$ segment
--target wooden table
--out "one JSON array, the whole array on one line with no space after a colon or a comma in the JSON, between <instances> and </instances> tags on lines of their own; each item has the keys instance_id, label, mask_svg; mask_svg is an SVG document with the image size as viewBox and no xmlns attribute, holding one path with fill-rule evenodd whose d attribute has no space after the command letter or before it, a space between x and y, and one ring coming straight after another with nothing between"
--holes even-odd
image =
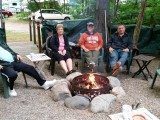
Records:
<instances>
[{"instance_id":1,"label":"wooden table","mask_svg":"<svg viewBox=\"0 0 160 120\"><path fill-rule=\"evenodd\" d=\"M45 79L45 76L43 72L42 71L43 66L44 68L44 63L47 61L51 60L51 58L47 56L47 55L43 53L37 54L31 53L30 55L26 55L27 58L31 61L32 61L35 67L35 68L42 78ZM43 63L40 67L39 65L40 62L44 62Z\"/></svg>"},{"instance_id":2,"label":"wooden table","mask_svg":"<svg viewBox=\"0 0 160 120\"><path fill-rule=\"evenodd\" d=\"M152 78L153 78L148 68L147 67L154 58L155 60L155 57L142 54L139 55L134 57L133 56L134 61L135 59L139 67L139 70L137 72L136 71L132 77L133 78L141 73L142 73L145 79L148 80L148 77L145 75L144 70L146 69L148 73L148 75ZM142 65L141 66L140 61L142 61Z\"/></svg>"}]
</instances>

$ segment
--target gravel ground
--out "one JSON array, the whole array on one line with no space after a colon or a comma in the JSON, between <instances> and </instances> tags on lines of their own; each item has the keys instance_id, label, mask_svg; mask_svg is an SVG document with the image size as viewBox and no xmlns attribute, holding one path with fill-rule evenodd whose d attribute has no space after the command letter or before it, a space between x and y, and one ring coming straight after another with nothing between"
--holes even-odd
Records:
<instances>
[{"instance_id":1,"label":"gravel ground","mask_svg":"<svg viewBox=\"0 0 160 120\"><path fill-rule=\"evenodd\" d=\"M28 30L29 26L28 23L23 23L10 21L6 20L5 23L6 30L12 31L15 32L25 32L29 33L29 28ZM15 29L15 27L16 27L16 28Z\"/></svg>"},{"instance_id":2,"label":"gravel ground","mask_svg":"<svg viewBox=\"0 0 160 120\"><path fill-rule=\"evenodd\" d=\"M108 113L102 113L94 114L92 113L88 110L75 110L64 107L63 101L58 102L54 102L51 96L52 92L48 90L49 91L44 91L43 89L39 87L35 80L34 80L28 76L27 75L27 80L29 84L29 88L26 89L25 86L24 80L21 74L19 72L19 76L15 83L15 88L18 94L18 96L14 98L4 99L1 92L0 97L0 120L109 120L108 114L109 115L110 114L117 113L121 111L121 105L123 104L127 104L131 105L139 102L142 104L139 106L147 108L149 110L154 114L160 118L160 78L158 78L153 90L152 91L149 87L149 82L145 81L142 76L139 76L135 78L131 78L132 73L131 75L120 74L118 77L121 81L124 88L126 92L126 96L122 102L116 102L115 108ZM31 52L37 52L37 50L33 44L28 42L29 43L9 43L9 44L16 52L20 53L23 57L25 62L26 62L30 64L32 63L26 59L25 55L30 53ZM56 65L56 72L54 76L53 75L52 77L47 69L47 65L50 63L45 63L47 64L44 69L43 69L45 73L48 80L64 78L65 77L63 73L62 69L60 69L59 65ZM150 64L149 69L154 73L158 65L159 59L156 59L155 61ZM132 65L131 72L134 73L137 69L137 68L135 63L133 63L134 67Z\"/></svg>"}]
</instances>

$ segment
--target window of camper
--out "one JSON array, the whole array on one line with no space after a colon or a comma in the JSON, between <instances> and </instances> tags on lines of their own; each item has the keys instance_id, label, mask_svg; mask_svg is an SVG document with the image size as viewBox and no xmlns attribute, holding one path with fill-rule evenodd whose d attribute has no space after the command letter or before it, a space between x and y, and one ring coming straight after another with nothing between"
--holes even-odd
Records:
<instances>
[{"instance_id":1,"label":"window of camper","mask_svg":"<svg viewBox=\"0 0 160 120\"><path fill-rule=\"evenodd\" d=\"M12 3L13 6L17 6L17 3Z\"/></svg>"}]
</instances>

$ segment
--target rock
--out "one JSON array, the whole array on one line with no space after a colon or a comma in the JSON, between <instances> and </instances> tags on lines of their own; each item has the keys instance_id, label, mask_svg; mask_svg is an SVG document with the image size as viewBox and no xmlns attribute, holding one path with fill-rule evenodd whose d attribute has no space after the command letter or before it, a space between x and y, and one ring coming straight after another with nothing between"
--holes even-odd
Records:
<instances>
[{"instance_id":1,"label":"rock","mask_svg":"<svg viewBox=\"0 0 160 120\"><path fill-rule=\"evenodd\" d=\"M106 77L108 78L111 86L113 87L117 87L121 86L121 84L118 78L111 76Z\"/></svg>"},{"instance_id":2,"label":"rock","mask_svg":"<svg viewBox=\"0 0 160 120\"><path fill-rule=\"evenodd\" d=\"M76 77L81 75L83 74L79 72L75 72L70 74L65 78L70 82Z\"/></svg>"},{"instance_id":3,"label":"rock","mask_svg":"<svg viewBox=\"0 0 160 120\"><path fill-rule=\"evenodd\" d=\"M93 113L104 112L108 112L112 106L115 102L116 100L116 96L115 96L112 94L104 94L100 95L94 98L91 102L90 109Z\"/></svg>"},{"instance_id":4,"label":"rock","mask_svg":"<svg viewBox=\"0 0 160 120\"><path fill-rule=\"evenodd\" d=\"M64 103L66 107L74 109L78 109L83 110L88 108L90 103L89 99L83 96L75 95L77 96L66 98Z\"/></svg>"},{"instance_id":5,"label":"rock","mask_svg":"<svg viewBox=\"0 0 160 120\"><path fill-rule=\"evenodd\" d=\"M69 89L69 82L67 80L63 79L64 80L57 81L54 86L53 86L51 90L52 90L52 96L54 101L57 101L64 100L69 97L71 97L71 93Z\"/></svg>"},{"instance_id":6,"label":"rock","mask_svg":"<svg viewBox=\"0 0 160 120\"><path fill-rule=\"evenodd\" d=\"M123 88L121 87L114 87L111 92L113 95L117 96L118 101L119 100L123 98L126 94Z\"/></svg>"}]
</instances>

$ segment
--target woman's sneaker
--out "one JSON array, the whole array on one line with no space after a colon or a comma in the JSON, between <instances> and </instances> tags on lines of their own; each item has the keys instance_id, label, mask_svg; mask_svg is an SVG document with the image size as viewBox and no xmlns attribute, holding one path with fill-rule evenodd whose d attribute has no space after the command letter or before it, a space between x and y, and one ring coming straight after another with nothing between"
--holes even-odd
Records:
<instances>
[{"instance_id":1,"label":"woman's sneaker","mask_svg":"<svg viewBox=\"0 0 160 120\"><path fill-rule=\"evenodd\" d=\"M16 93L15 89L11 90L9 90L9 95L12 97L16 97L17 95L17 91Z\"/></svg>"},{"instance_id":2,"label":"woman's sneaker","mask_svg":"<svg viewBox=\"0 0 160 120\"><path fill-rule=\"evenodd\" d=\"M54 84L55 84L57 80L53 80L51 81L47 81L41 86L46 90L52 88Z\"/></svg>"}]
</instances>

